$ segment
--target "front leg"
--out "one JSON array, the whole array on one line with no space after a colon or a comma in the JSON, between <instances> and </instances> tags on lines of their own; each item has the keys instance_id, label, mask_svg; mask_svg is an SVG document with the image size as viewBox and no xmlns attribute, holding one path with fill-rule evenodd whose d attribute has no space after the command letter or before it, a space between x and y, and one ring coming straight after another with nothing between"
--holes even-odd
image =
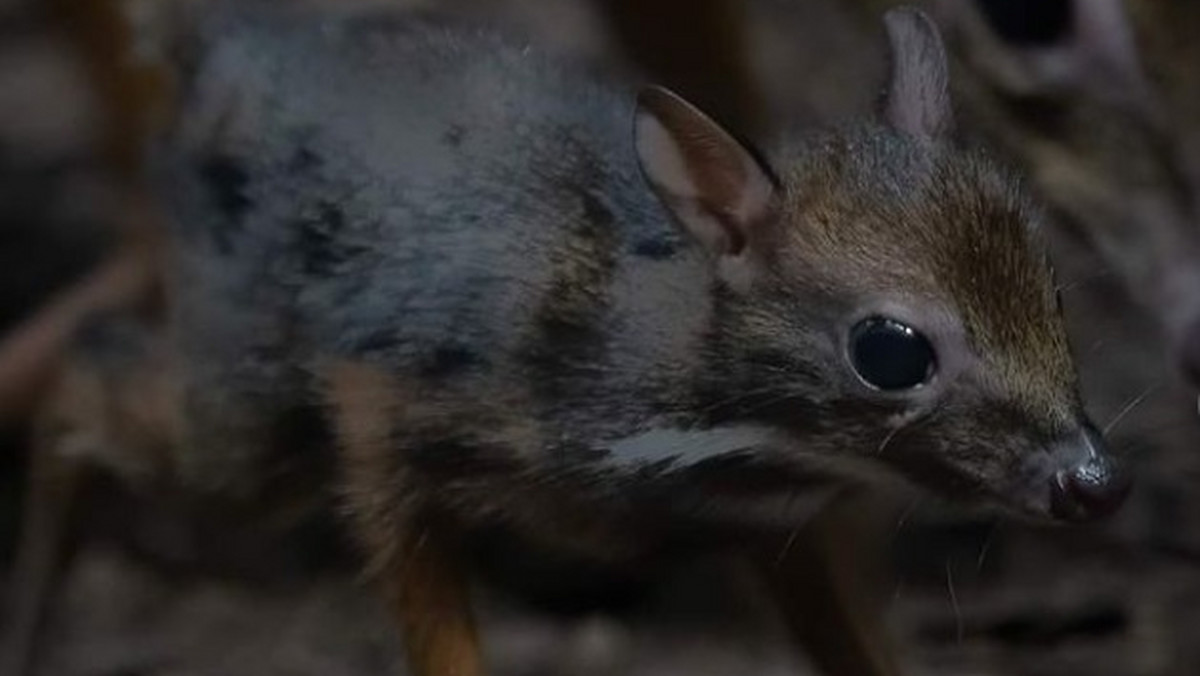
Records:
<instances>
[{"instance_id":1,"label":"front leg","mask_svg":"<svg viewBox=\"0 0 1200 676\"><path fill-rule=\"evenodd\" d=\"M480 647L471 609L467 583L457 556L445 538L428 531L413 530L401 537L395 549L396 558L386 569L378 572L390 607L401 625L411 667L417 676L477 676L483 673Z\"/></svg>"},{"instance_id":2,"label":"front leg","mask_svg":"<svg viewBox=\"0 0 1200 676\"><path fill-rule=\"evenodd\" d=\"M420 486L413 486L395 447L394 427L405 403L395 381L382 371L365 364L342 362L332 365L326 372L329 387L327 402L333 414L343 472L343 490L357 536L369 558L368 571L382 589L390 609L400 624L410 665L415 676L478 676L482 674L481 650L470 604L468 585L457 551L457 541L451 523L431 518L420 496Z\"/></svg>"},{"instance_id":3,"label":"front leg","mask_svg":"<svg viewBox=\"0 0 1200 676\"><path fill-rule=\"evenodd\" d=\"M879 580L879 540L854 498L842 498L830 506L794 536L756 550L752 558L797 642L803 646L812 660L823 672L832 676L895 676L901 673L890 637L883 624L881 596L872 585Z\"/></svg>"}]
</instances>

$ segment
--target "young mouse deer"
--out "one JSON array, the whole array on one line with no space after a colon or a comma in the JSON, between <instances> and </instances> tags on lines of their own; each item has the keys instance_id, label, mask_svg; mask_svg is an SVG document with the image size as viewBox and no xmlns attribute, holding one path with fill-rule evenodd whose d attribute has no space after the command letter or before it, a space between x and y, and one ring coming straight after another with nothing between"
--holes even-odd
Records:
<instances>
[{"instance_id":1,"label":"young mouse deer","mask_svg":"<svg viewBox=\"0 0 1200 676\"><path fill-rule=\"evenodd\" d=\"M935 27L914 9L885 16L893 64L880 115L835 130L786 136L759 155L690 104L661 87L633 90L482 30L432 18L369 12L302 13L245 8L217 12L187 47L181 116L162 152L163 180L174 218L170 332L180 390L174 472L196 487L234 492L286 490L271 481L291 459L278 436L297 411L322 411L331 424L346 514L400 622L416 673L471 675L483 670L466 589L462 548L477 533L499 529L521 542L620 565L697 549L770 552L847 485L901 479L938 494L1039 518L1071 521L1103 516L1119 506L1128 486L1084 414L1033 207L1015 178L978 153L953 149L945 58ZM850 612L837 578L786 574L801 569L785 550L763 569L785 603L816 599L825 604L784 608L824 668L839 675L895 673L872 620Z\"/></svg>"}]
</instances>

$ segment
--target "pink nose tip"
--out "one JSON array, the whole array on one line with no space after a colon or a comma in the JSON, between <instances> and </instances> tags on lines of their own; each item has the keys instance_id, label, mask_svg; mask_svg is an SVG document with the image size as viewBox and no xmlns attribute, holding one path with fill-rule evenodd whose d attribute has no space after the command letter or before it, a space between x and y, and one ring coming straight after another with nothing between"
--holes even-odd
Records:
<instances>
[{"instance_id":1,"label":"pink nose tip","mask_svg":"<svg viewBox=\"0 0 1200 676\"><path fill-rule=\"evenodd\" d=\"M1123 504L1132 488L1132 479L1107 452L1100 434L1089 425L1084 428L1078 439L1070 443L1073 448L1063 456L1074 458L1069 464L1055 473L1051 479L1051 504L1055 517L1073 521L1083 521L1101 518L1112 514Z\"/></svg>"}]
</instances>

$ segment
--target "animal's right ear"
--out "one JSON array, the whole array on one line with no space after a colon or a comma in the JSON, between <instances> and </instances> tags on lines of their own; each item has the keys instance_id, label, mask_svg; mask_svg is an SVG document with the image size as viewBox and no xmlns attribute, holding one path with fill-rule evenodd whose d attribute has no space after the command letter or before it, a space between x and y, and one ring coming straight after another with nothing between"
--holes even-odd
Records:
<instances>
[{"instance_id":1,"label":"animal's right ear","mask_svg":"<svg viewBox=\"0 0 1200 676\"><path fill-rule=\"evenodd\" d=\"M719 256L739 256L756 238L761 225L772 211L778 192L773 178L750 151L706 115L677 95L661 87L648 87L638 95L635 130L635 146L641 169L652 188L682 226L709 251Z\"/></svg>"},{"instance_id":2,"label":"animal's right ear","mask_svg":"<svg viewBox=\"0 0 1200 676\"><path fill-rule=\"evenodd\" d=\"M939 31L930 18L919 10L908 6L887 11L884 21L891 52L891 67L884 105L884 117L893 128L922 140L932 141L948 134L953 126L947 59Z\"/></svg>"}]
</instances>

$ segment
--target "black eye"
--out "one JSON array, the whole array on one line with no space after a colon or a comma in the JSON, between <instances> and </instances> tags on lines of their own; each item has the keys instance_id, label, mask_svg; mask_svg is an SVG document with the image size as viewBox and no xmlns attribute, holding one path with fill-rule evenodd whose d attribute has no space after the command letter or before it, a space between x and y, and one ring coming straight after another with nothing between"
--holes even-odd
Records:
<instances>
[{"instance_id":1,"label":"black eye","mask_svg":"<svg viewBox=\"0 0 1200 676\"><path fill-rule=\"evenodd\" d=\"M853 368L862 380L873 387L887 391L910 389L926 383L936 370L936 360L933 348L927 339L911 327L894 320L880 317L873 317L862 321L853 328L850 337L849 354Z\"/></svg>"}]
</instances>

